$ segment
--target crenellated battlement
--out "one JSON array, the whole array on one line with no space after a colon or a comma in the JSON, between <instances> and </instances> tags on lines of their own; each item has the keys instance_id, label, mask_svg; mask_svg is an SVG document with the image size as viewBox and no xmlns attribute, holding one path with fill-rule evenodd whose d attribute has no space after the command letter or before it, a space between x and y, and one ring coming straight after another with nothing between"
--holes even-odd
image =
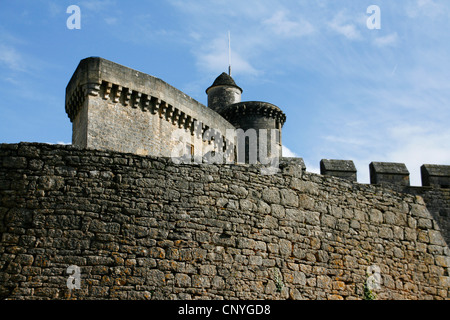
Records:
<instances>
[{"instance_id":1,"label":"crenellated battlement","mask_svg":"<svg viewBox=\"0 0 450 320\"><path fill-rule=\"evenodd\" d=\"M376 185L410 186L410 175L409 171L404 163L380 162L372 162L369 164L370 178L370 183ZM425 164L421 166L422 187L450 188L450 165L437 165ZM322 159L320 162L320 171L322 175L333 176L346 179L357 182L357 170L352 160L336 160Z\"/></svg>"},{"instance_id":2,"label":"crenellated battlement","mask_svg":"<svg viewBox=\"0 0 450 320\"><path fill-rule=\"evenodd\" d=\"M380 162L373 162L369 164L370 178L370 185L387 189L406 194L418 196L426 203L428 210L442 230L443 236L449 244L450 242L450 165L437 165L425 164L421 166L421 174L422 186L410 186L409 171L404 163ZM357 170L352 160L334 160L322 159L320 163L320 173L324 176L330 176L350 181L357 184ZM302 160L303 170L307 170L306 169Z\"/></svg>"},{"instance_id":3,"label":"crenellated battlement","mask_svg":"<svg viewBox=\"0 0 450 320\"><path fill-rule=\"evenodd\" d=\"M353 161L349 160L336 160L322 159L320 162L320 171L322 175L326 175L333 176L345 179L352 181L357 181L357 171Z\"/></svg>"},{"instance_id":4,"label":"crenellated battlement","mask_svg":"<svg viewBox=\"0 0 450 320\"><path fill-rule=\"evenodd\" d=\"M421 166L421 170L422 184L424 186L436 186L442 188L450 188L450 165L437 165L425 164Z\"/></svg>"}]
</instances>

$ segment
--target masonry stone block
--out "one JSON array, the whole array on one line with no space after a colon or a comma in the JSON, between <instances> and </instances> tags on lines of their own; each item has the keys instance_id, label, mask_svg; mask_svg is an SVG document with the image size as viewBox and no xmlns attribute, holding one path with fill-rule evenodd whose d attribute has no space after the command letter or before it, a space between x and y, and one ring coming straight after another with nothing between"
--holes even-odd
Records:
<instances>
[{"instance_id":1,"label":"masonry stone block","mask_svg":"<svg viewBox=\"0 0 450 320\"><path fill-rule=\"evenodd\" d=\"M410 186L409 172L405 164L401 163L379 162L373 162L369 164L370 172L370 178L371 184L393 185L406 186Z\"/></svg>"},{"instance_id":2,"label":"masonry stone block","mask_svg":"<svg viewBox=\"0 0 450 320\"><path fill-rule=\"evenodd\" d=\"M349 160L336 160L322 159L320 162L320 170L322 175L326 175L333 176L345 179L352 181L357 181L357 171L353 161Z\"/></svg>"},{"instance_id":3,"label":"masonry stone block","mask_svg":"<svg viewBox=\"0 0 450 320\"><path fill-rule=\"evenodd\" d=\"M280 192L278 189L270 188L271 189L267 188L262 191L262 199L268 203L271 204L271 203L275 204L279 204L280 202Z\"/></svg>"},{"instance_id":4,"label":"masonry stone block","mask_svg":"<svg viewBox=\"0 0 450 320\"><path fill-rule=\"evenodd\" d=\"M421 166L422 186L431 186L441 188L450 188L450 165L436 165L426 164Z\"/></svg>"}]
</instances>

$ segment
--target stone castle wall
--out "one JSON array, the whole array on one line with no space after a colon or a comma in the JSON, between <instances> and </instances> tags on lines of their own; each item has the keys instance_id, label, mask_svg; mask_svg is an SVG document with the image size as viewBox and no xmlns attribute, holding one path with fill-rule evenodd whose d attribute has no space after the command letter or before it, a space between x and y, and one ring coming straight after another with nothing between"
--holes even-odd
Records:
<instances>
[{"instance_id":1,"label":"stone castle wall","mask_svg":"<svg viewBox=\"0 0 450 320\"><path fill-rule=\"evenodd\" d=\"M450 244L450 187L450 165L432 165L426 164L421 166L422 187L410 186L409 176L409 172L405 164L401 163L373 162L369 165L372 185L383 186L401 193L405 193L419 196L423 198L429 211L439 226L446 242ZM321 174L333 176L356 182L357 180L357 171L352 160L332 160L322 159L320 163Z\"/></svg>"},{"instance_id":2,"label":"stone castle wall","mask_svg":"<svg viewBox=\"0 0 450 320\"><path fill-rule=\"evenodd\" d=\"M438 225L440 226L441 232L447 244L449 244L450 242L450 189L446 188L418 187L406 187L401 191L405 192L422 197L426 204L428 210Z\"/></svg>"},{"instance_id":3,"label":"stone castle wall","mask_svg":"<svg viewBox=\"0 0 450 320\"><path fill-rule=\"evenodd\" d=\"M379 186L359 184L353 181L309 173L293 162L282 162L280 174L263 176L257 166L239 165L173 164L170 159L85 149L69 146L37 144L1 144L0 149L0 296L9 299L207 299L364 299L368 270L377 270L381 278L380 288L376 291L378 299L449 299L449 283L450 251L441 232L439 223L428 210L423 198ZM81 289L68 290L67 285L67 267L77 265L81 272Z\"/></svg>"}]
</instances>

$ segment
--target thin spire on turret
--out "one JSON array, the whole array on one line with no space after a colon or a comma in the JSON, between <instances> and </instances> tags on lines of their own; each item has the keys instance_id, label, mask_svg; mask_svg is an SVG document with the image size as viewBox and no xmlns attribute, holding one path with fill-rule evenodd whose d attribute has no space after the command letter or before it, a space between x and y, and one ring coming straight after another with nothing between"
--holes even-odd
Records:
<instances>
[{"instance_id":1,"label":"thin spire on turret","mask_svg":"<svg viewBox=\"0 0 450 320\"><path fill-rule=\"evenodd\" d=\"M228 65L229 63L228 70L228 74L231 78L231 38L230 31L228 31Z\"/></svg>"}]
</instances>

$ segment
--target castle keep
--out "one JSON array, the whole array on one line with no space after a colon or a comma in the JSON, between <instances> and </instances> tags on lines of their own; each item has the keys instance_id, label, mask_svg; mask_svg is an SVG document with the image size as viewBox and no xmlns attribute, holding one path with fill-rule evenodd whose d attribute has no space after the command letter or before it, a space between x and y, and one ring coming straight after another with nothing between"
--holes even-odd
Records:
<instances>
[{"instance_id":1,"label":"castle keep","mask_svg":"<svg viewBox=\"0 0 450 320\"><path fill-rule=\"evenodd\" d=\"M369 164L371 184L357 183L357 171L352 161L324 159L320 161L321 175L308 172L301 158L285 158L281 156L282 127L287 118L278 106L265 102L241 100L242 90L228 74L222 73L206 91L209 106L203 105L159 79L100 58L87 58L80 62L66 89L66 111L73 125L73 145L54 145L35 143L0 144L0 298L5 299L366 299L376 295L376 299L450 299L450 223L450 166L425 164L421 167L422 187L410 186L408 168L400 163L373 162ZM246 161L255 149L279 157L278 171L271 174L260 174L264 163L240 163L237 159L238 138L225 133L240 130L247 133L254 129L258 139L246 134ZM226 163L197 162L181 163L174 161L172 151L181 145L173 133L185 133L181 151L194 156L201 150L225 155ZM69 286L72 270L79 270L79 288ZM263 140L275 142L275 148L264 149Z\"/></svg>"},{"instance_id":2,"label":"castle keep","mask_svg":"<svg viewBox=\"0 0 450 320\"><path fill-rule=\"evenodd\" d=\"M281 128L286 119L284 113L273 104L253 101L241 102L242 89L237 86L231 76L225 73L221 74L206 91L208 95L208 108L159 79L100 58L88 58L81 61L66 89L66 111L73 125L73 145L88 148L126 152L143 155L163 156L170 157L180 141L173 138L175 131L183 130L190 137L183 142L192 155L212 142L215 147L205 148L226 154L233 162L238 142L234 136L229 139L226 133L238 129L247 130L253 128L257 134L266 129L266 140L271 141L272 130L276 130L275 142L278 150L267 150L281 156ZM258 145L246 142L247 149ZM206 155L200 151L199 157ZM207 130L208 136L204 137ZM252 151L257 154L257 150Z\"/></svg>"}]
</instances>

